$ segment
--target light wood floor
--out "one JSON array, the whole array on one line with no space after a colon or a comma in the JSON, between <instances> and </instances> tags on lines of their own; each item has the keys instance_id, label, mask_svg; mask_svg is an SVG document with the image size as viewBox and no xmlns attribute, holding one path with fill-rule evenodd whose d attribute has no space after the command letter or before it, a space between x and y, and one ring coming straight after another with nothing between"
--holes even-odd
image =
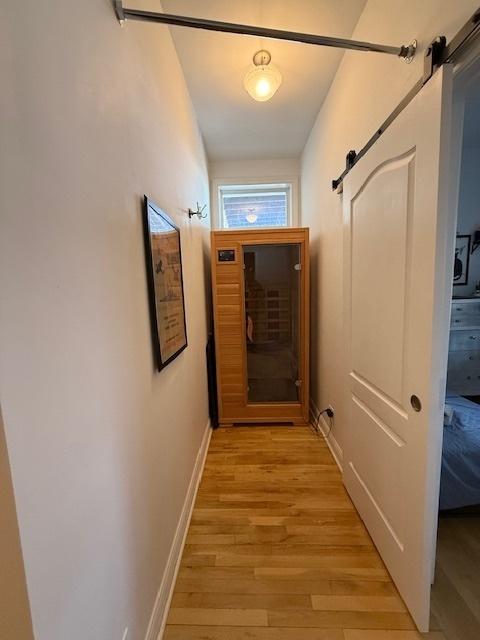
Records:
<instances>
[{"instance_id":1,"label":"light wood floor","mask_svg":"<svg viewBox=\"0 0 480 640\"><path fill-rule=\"evenodd\" d=\"M480 517L460 518L440 518L438 540L435 582L432 591L432 620L437 627L442 628L447 640L480 640Z\"/></svg>"},{"instance_id":2,"label":"light wood floor","mask_svg":"<svg viewBox=\"0 0 480 640\"><path fill-rule=\"evenodd\" d=\"M163 640L415 640L419 639L444 640L442 633L418 634L342 484L340 474L324 442L305 427L236 427L214 431L191 523Z\"/></svg>"}]
</instances>

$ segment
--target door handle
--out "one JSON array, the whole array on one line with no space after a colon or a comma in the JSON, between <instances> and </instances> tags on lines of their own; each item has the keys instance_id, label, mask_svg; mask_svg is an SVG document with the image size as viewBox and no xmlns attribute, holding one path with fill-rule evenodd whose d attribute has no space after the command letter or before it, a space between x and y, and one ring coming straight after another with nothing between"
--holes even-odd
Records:
<instances>
[{"instance_id":1,"label":"door handle","mask_svg":"<svg viewBox=\"0 0 480 640\"><path fill-rule=\"evenodd\" d=\"M410 399L411 405L415 412L420 412L422 408L422 405L420 400L417 395L412 395Z\"/></svg>"}]
</instances>

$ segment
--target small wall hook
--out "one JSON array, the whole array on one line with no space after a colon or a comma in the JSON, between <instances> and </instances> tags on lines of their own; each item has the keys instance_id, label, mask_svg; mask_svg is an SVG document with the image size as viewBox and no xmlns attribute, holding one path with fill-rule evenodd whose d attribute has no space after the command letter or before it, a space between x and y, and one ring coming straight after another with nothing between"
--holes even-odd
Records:
<instances>
[{"instance_id":1,"label":"small wall hook","mask_svg":"<svg viewBox=\"0 0 480 640\"><path fill-rule=\"evenodd\" d=\"M197 210L195 211L190 208L188 210L188 215L190 220L194 215L197 215L198 219L204 219L208 216L206 212L204 216L203 214L203 210L204 211L207 205L205 204L201 209L200 207L198 201L196 204Z\"/></svg>"}]
</instances>

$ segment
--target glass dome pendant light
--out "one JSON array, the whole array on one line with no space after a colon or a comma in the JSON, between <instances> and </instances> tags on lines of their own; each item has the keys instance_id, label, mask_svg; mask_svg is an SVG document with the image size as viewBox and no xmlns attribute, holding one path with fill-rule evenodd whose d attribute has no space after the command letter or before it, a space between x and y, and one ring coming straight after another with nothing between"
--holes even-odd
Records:
<instances>
[{"instance_id":1,"label":"glass dome pendant light","mask_svg":"<svg viewBox=\"0 0 480 640\"><path fill-rule=\"evenodd\" d=\"M263 102L271 99L278 89L282 81L282 77L279 71L275 66L271 64L271 54L265 50L259 50L253 57L253 62L254 66L248 71L244 79L244 86L249 95L257 101Z\"/></svg>"}]
</instances>

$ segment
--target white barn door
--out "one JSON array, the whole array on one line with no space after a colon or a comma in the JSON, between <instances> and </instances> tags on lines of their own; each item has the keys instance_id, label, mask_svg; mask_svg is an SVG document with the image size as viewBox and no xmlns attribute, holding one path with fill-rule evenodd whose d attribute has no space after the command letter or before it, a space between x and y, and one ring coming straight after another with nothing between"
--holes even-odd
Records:
<instances>
[{"instance_id":1,"label":"white barn door","mask_svg":"<svg viewBox=\"0 0 480 640\"><path fill-rule=\"evenodd\" d=\"M428 631L432 566L435 544L441 438L443 418L444 367L436 352L449 317L445 291L446 256L445 239L448 213L446 199L448 152L452 94L451 68L445 67L436 73L346 177L343 184L345 331L349 416L344 453L344 483L419 629Z\"/></svg>"}]
</instances>

